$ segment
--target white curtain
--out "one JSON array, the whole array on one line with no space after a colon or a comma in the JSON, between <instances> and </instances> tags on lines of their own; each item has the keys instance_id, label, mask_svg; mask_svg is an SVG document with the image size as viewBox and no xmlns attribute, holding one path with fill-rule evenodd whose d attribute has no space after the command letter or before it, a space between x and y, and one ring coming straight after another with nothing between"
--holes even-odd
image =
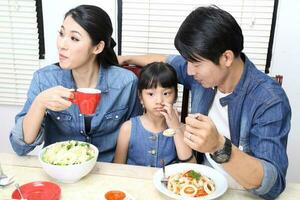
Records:
<instances>
[{"instance_id":1,"label":"white curtain","mask_svg":"<svg viewBox=\"0 0 300 200\"><path fill-rule=\"evenodd\" d=\"M26 94L33 72L39 68L39 47L35 0L0 0L0 104L5 105L23 105Z\"/></svg>"}]
</instances>

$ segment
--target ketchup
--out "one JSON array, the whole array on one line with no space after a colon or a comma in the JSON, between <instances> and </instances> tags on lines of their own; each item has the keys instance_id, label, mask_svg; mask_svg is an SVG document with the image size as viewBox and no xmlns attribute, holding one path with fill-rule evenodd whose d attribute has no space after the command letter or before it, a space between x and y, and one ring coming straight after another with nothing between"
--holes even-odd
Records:
<instances>
[{"instance_id":1,"label":"ketchup","mask_svg":"<svg viewBox=\"0 0 300 200\"><path fill-rule=\"evenodd\" d=\"M126 196L126 195L125 193L121 191L116 190L114 191L110 191L105 194L105 196L106 200L124 200Z\"/></svg>"}]
</instances>

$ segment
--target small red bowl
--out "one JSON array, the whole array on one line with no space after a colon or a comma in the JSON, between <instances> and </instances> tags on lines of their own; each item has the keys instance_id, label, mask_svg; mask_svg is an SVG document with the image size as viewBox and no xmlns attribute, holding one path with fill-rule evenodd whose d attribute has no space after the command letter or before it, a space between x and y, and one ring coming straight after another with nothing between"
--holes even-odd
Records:
<instances>
[{"instance_id":1,"label":"small red bowl","mask_svg":"<svg viewBox=\"0 0 300 200\"><path fill-rule=\"evenodd\" d=\"M23 185L19 188L22 194L23 198L24 198L28 200L57 200L59 199L61 194L61 190L59 186L56 184L51 182L41 181L37 181L35 182L31 182ZM21 197L18 191L19 190L14 190L11 197L14 199L20 199Z\"/></svg>"}]
</instances>

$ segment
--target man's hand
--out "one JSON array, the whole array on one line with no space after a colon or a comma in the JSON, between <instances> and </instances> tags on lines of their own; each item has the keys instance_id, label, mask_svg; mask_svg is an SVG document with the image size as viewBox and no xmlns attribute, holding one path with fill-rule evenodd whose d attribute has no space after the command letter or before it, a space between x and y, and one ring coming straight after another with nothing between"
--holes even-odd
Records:
<instances>
[{"instance_id":1,"label":"man's hand","mask_svg":"<svg viewBox=\"0 0 300 200\"><path fill-rule=\"evenodd\" d=\"M225 142L225 138L221 135L218 132L216 127L211 119L207 116L200 114L193 114L186 117L186 128L184 134L184 141L193 149L200 152L204 153L209 152L207 153L212 153L223 147Z\"/></svg>"}]
</instances>

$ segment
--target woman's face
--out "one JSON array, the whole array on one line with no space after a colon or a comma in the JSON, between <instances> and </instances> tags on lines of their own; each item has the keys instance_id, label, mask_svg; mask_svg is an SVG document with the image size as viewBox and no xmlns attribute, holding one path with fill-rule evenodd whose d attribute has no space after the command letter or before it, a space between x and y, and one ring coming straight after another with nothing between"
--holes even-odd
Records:
<instances>
[{"instance_id":1,"label":"woman's face","mask_svg":"<svg viewBox=\"0 0 300 200\"><path fill-rule=\"evenodd\" d=\"M62 68L67 69L77 69L84 66L96 61L96 57L95 48L97 47L92 46L92 42L90 37L86 31L70 16L67 16L63 22L58 34L57 41L57 46L59 54L59 63Z\"/></svg>"}]
</instances>

